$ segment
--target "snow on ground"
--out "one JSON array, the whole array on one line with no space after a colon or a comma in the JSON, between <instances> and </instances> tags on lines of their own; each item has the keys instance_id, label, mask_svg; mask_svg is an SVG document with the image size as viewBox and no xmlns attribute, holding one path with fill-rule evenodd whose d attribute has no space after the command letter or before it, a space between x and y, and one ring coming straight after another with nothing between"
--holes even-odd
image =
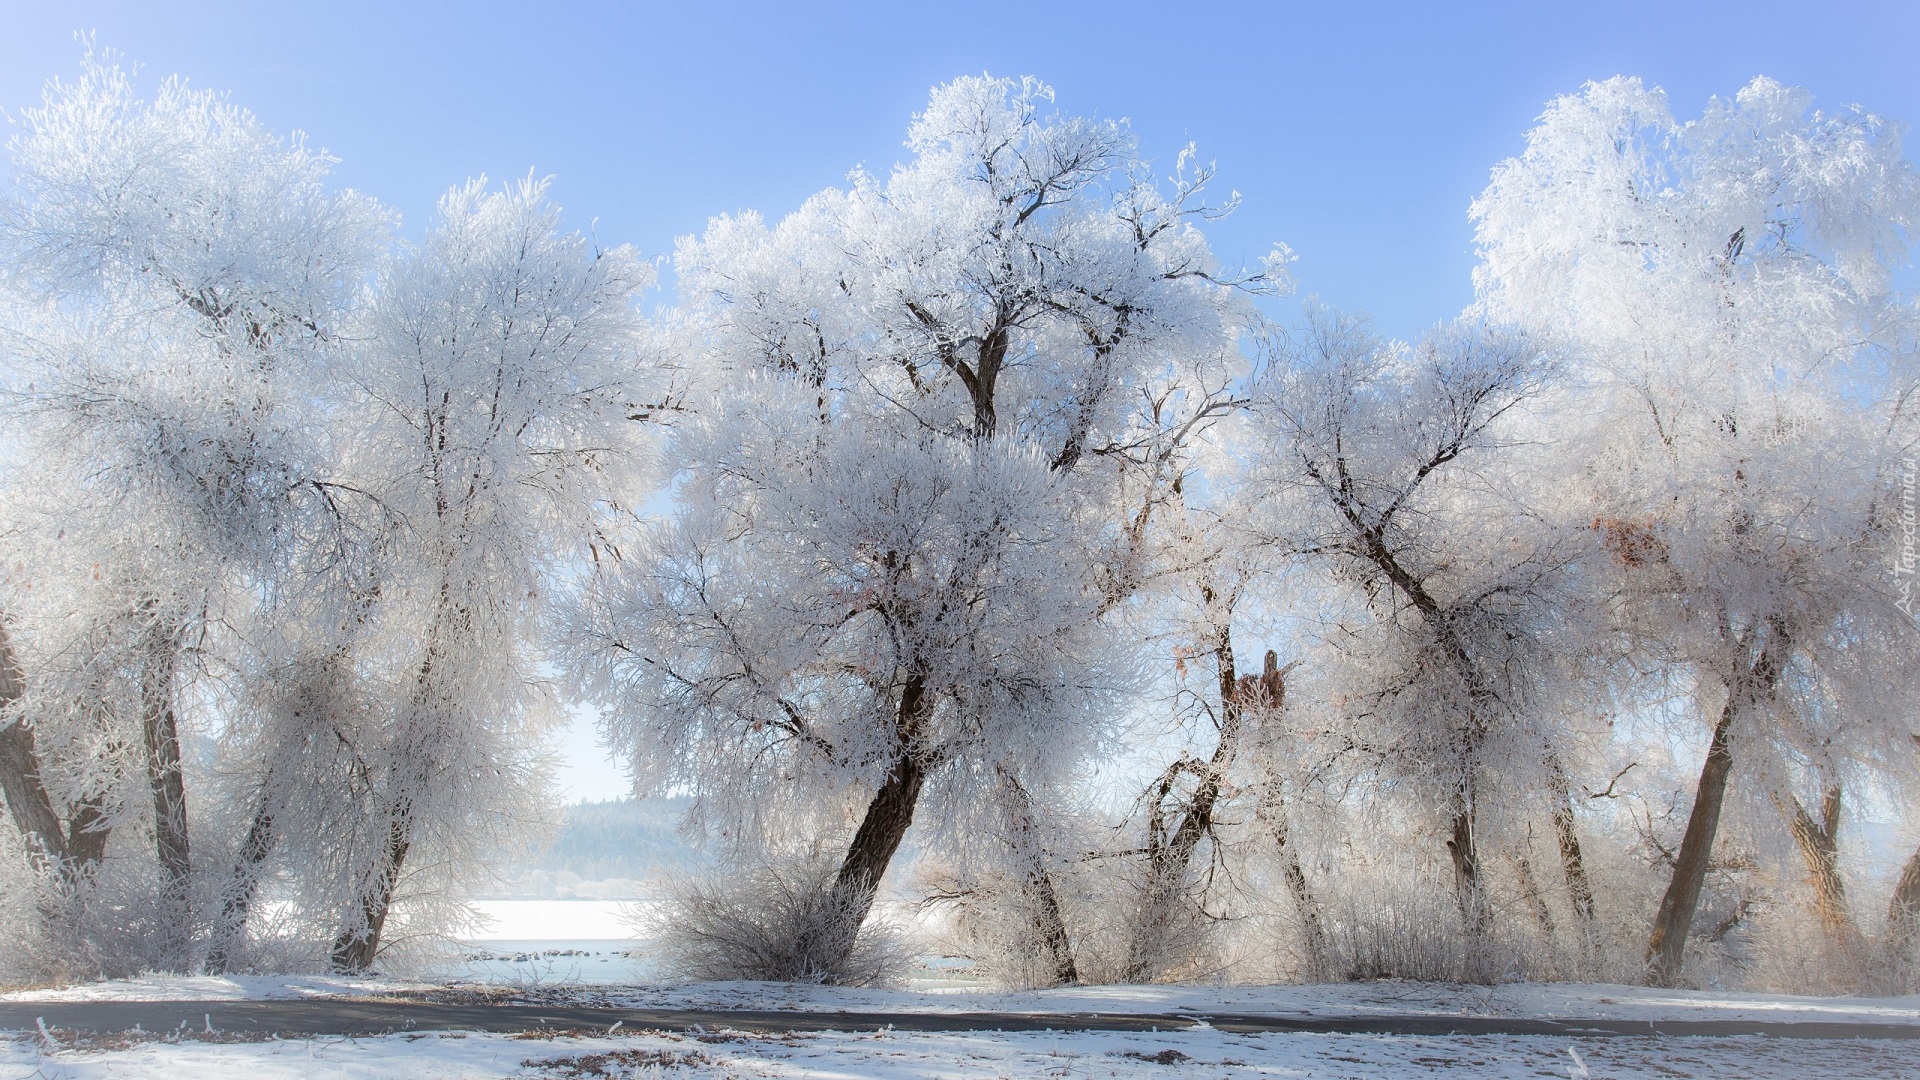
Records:
<instances>
[{"instance_id":1,"label":"snow on ground","mask_svg":"<svg viewBox=\"0 0 1920 1080\"><path fill-rule=\"evenodd\" d=\"M0 994L0 1001L217 1000L275 999L370 995L431 995L475 989L504 998L641 1008L786 1009L814 1011L1144 1013L1241 1014L1323 1017L1366 1014L1487 1016L1629 1020L1747 1020L1751 1021L1920 1024L1920 995L1890 998L1829 998L1709 991L1666 990L1611 984L1511 984L1492 986L1387 981L1337 984L1258 986L1095 986L1024 992L992 992L975 989L871 990L776 983L726 982L656 985L598 983L564 978L566 970L595 968L596 954L570 956L537 957L560 973L551 981L405 980L322 975L193 977L160 976Z\"/></svg>"},{"instance_id":2,"label":"snow on ground","mask_svg":"<svg viewBox=\"0 0 1920 1080\"><path fill-rule=\"evenodd\" d=\"M1614 984L1510 984L1495 986L1381 981L1358 983L1262 986L1100 986L1003 993L976 990L886 991L767 983L723 982L650 987L583 987L571 993L583 1004L657 1007L937 1012L980 1011L1132 1014L1147 1013L1250 1014L1321 1017L1362 1014L1443 1015L1640 1020L1752 1020L1782 1022L1847 1022L1920 1024L1920 995L1889 998L1829 998L1709 991L1665 990ZM568 993L568 987L551 987L548 994Z\"/></svg>"},{"instance_id":3,"label":"snow on ground","mask_svg":"<svg viewBox=\"0 0 1920 1080\"><path fill-rule=\"evenodd\" d=\"M416 992L438 989L439 984L345 975L247 975L207 976L148 975L140 977L83 984L58 988L17 991L0 995L0 1001L87 1002L114 1001L209 1001L268 1000L337 997Z\"/></svg>"},{"instance_id":4,"label":"snow on ground","mask_svg":"<svg viewBox=\"0 0 1920 1080\"><path fill-rule=\"evenodd\" d=\"M1282 1034L1238 1035L1205 1029L1163 1033L818 1033L771 1036L719 1031L687 1036L648 1031L589 1038L456 1033L234 1042L111 1039L82 1044L56 1031L53 1044L38 1035L0 1044L0 1080L89 1080L93 1078L243 1080L407 1077L411 1080L523 1077L834 1077L850 1080L981 1077L1401 1077L1441 1072L1465 1080L1550 1077L1601 1078L1664 1077L1842 1078L1909 1076L1920 1066L1920 1053L1910 1041L1821 1041L1759 1038L1623 1038L1580 1040L1537 1037L1409 1037Z\"/></svg>"},{"instance_id":5,"label":"snow on ground","mask_svg":"<svg viewBox=\"0 0 1920 1080\"><path fill-rule=\"evenodd\" d=\"M81 1036L55 1031L52 1044L34 1032L0 1043L0 1080L86 1080L97 1077L276 1080L280 1078L709 1077L838 1077L847 1080L901 1080L908 1077L1395 1077L1437 1072L1467 1080L1514 1077L1891 1077L1920 1075L1920 1041L1625 1037L1582 1039L1544 1037L1231 1034L1204 1027L1158 1033L1110 1032L814 1033L775 1035L720 1032L690 1035L635 1031L590 1038L448 1032L377 1037L234 1041ZM1920 997L1855 999L1664 990L1614 985L1518 984L1494 987L1392 982L1268 987L1089 987L1018 993L973 990L881 991L738 982L680 985L530 984L315 976L156 977L2 995L8 1001L221 1000L439 994L483 990L508 998L625 1006L937 1012L966 1011L1336 1015L1384 1014L1920 1023ZM937 970L917 985L938 985Z\"/></svg>"}]
</instances>

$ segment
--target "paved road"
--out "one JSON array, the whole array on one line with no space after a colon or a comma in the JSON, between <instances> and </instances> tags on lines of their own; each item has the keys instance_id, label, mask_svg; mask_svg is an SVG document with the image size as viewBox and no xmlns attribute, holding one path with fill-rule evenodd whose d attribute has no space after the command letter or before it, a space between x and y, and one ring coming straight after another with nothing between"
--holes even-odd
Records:
<instances>
[{"instance_id":1,"label":"paved road","mask_svg":"<svg viewBox=\"0 0 1920 1080\"><path fill-rule=\"evenodd\" d=\"M1238 1033L1287 1032L1436 1036L1457 1035L1519 1035L1573 1037L1758 1035L1802 1039L1920 1039L1920 1025L1881 1023L1774 1022L1720 1020L1646 1021L1383 1015L1328 1017L1209 1014L1072 1014L765 1011L427 1003L388 1000L322 1000L57 1003L0 1003L0 1030L32 1030L41 1019L52 1028L96 1032L185 1030L286 1035L364 1035L417 1030L473 1030L509 1032L543 1029L606 1030L618 1022L625 1028L679 1031L725 1029L764 1032L897 1029L906 1031L1183 1030L1207 1023L1219 1030Z\"/></svg>"}]
</instances>

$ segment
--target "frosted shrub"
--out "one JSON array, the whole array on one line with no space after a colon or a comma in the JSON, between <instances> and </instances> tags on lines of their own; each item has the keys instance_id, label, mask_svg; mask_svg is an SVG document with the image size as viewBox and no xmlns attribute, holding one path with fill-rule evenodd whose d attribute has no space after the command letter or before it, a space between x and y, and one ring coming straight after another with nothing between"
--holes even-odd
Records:
<instances>
[{"instance_id":1,"label":"frosted shrub","mask_svg":"<svg viewBox=\"0 0 1920 1080\"><path fill-rule=\"evenodd\" d=\"M653 935L665 970L676 977L692 980L759 980L851 986L891 986L903 983L913 955L900 928L883 918L853 919L848 913L868 911L872 897L844 895L833 888L835 866L817 861L764 861L730 873L719 873L683 884L665 906Z\"/></svg>"},{"instance_id":2,"label":"frosted shrub","mask_svg":"<svg viewBox=\"0 0 1920 1080\"><path fill-rule=\"evenodd\" d=\"M1346 980L1403 979L1486 984L1554 976L1539 941L1508 919L1496 919L1490 932L1464 934L1459 911L1450 889L1439 880L1423 881L1416 876L1388 873L1350 884L1329 904L1328 935L1333 973Z\"/></svg>"},{"instance_id":3,"label":"frosted shrub","mask_svg":"<svg viewBox=\"0 0 1920 1080\"><path fill-rule=\"evenodd\" d=\"M1052 864L1049 877L1058 906L1058 924L1054 924L1043 894L1013 860L988 843L952 861L922 866L918 888L926 898L921 904L941 929L937 947L970 958L993 983L1005 989L1031 989L1056 985L1062 980L1047 940L1056 935L1067 940L1079 980L1093 985L1121 981L1128 939L1128 919L1132 890L1111 859ZM1063 836L1052 836L1048 846L1073 847Z\"/></svg>"}]
</instances>

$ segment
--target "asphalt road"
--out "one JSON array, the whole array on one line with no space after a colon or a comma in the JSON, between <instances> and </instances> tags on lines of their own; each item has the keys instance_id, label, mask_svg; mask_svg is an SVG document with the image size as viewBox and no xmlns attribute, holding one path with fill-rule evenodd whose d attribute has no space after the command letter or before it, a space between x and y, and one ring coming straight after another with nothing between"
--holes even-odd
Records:
<instances>
[{"instance_id":1,"label":"asphalt road","mask_svg":"<svg viewBox=\"0 0 1920 1080\"><path fill-rule=\"evenodd\" d=\"M604 1032L618 1022L625 1028L677 1031L726 1029L757 1032L858 1031L889 1027L905 1031L1178 1031L1206 1024L1233 1033L1289 1032L1434 1036L1499 1035L1579 1037L1666 1036L1761 1036L1802 1039L1920 1039L1920 1025L1881 1023L1774 1022L1723 1020L1634 1021L1446 1016L1365 1015L1332 1017L1221 1014L967 1013L768 1011L433 1003L390 1000L316 999L312 1000L0 1003L0 1030L35 1031L38 1021L59 1030L94 1032L148 1031L297 1036L381 1034L406 1031L471 1030L506 1032L552 1029Z\"/></svg>"}]
</instances>

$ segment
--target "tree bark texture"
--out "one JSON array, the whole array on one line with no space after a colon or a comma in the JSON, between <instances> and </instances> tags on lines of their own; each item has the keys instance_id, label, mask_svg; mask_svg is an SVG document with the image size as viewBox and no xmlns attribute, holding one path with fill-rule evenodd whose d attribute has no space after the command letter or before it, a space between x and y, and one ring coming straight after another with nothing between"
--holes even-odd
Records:
<instances>
[{"instance_id":1,"label":"tree bark texture","mask_svg":"<svg viewBox=\"0 0 1920 1080\"><path fill-rule=\"evenodd\" d=\"M1525 853L1517 853L1512 856L1513 867L1521 888L1522 898L1527 901L1531 912L1546 938L1551 941L1555 934L1556 928L1551 909L1532 869L1531 861Z\"/></svg>"},{"instance_id":2,"label":"tree bark texture","mask_svg":"<svg viewBox=\"0 0 1920 1080\"><path fill-rule=\"evenodd\" d=\"M1031 914L1035 934L1046 951L1051 967L1051 985L1069 985L1079 982L1077 965L1064 915L1047 861L1047 855L1039 841L1030 794L1014 775L999 769L1010 822L1010 839L1022 872L1021 891Z\"/></svg>"},{"instance_id":3,"label":"tree bark texture","mask_svg":"<svg viewBox=\"0 0 1920 1080\"><path fill-rule=\"evenodd\" d=\"M1743 712L1771 697L1783 665L1784 635L1777 626L1753 666L1739 670L1729 681L1727 697L1713 732L1686 828L1669 883L1660 903L1647 949L1648 982L1662 987L1676 985L1683 970L1685 945L1693 924L1721 814L1732 764L1731 743L1733 725Z\"/></svg>"},{"instance_id":4,"label":"tree bark texture","mask_svg":"<svg viewBox=\"0 0 1920 1080\"><path fill-rule=\"evenodd\" d=\"M1905 864L1889 901L1886 923L1886 934L1888 950L1895 967L1905 978L1909 989L1918 974L1914 967L1920 963L1920 847L1916 849Z\"/></svg>"},{"instance_id":5,"label":"tree bark texture","mask_svg":"<svg viewBox=\"0 0 1920 1080\"><path fill-rule=\"evenodd\" d=\"M42 781L33 730L17 715L0 730L0 796L4 796L11 817L37 870L59 868L64 874L70 855L53 803ZM25 692L24 677L4 624L0 624L0 716L20 702Z\"/></svg>"},{"instance_id":6,"label":"tree bark texture","mask_svg":"<svg viewBox=\"0 0 1920 1080\"><path fill-rule=\"evenodd\" d=\"M1595 944L1597 920L1594 892L1584 864L1583 852L1577 831L1571 794L1571 785L1559 757L1550 750L1546 758L1552 805L1550 817L1573 910L1585 944L1591 946Z\"/></svg>"},{"instance_id":7,"label":"tree bark texture","mask_svg":"<svg viewBox=\"0 0 1920 1080\"><path fill-rule=\"evenodd\" d=\"M1446 844L1455 872L1456 900L1468 933L1477 936L1486 935L1492 928L1492 913L1481 878L1479 856L1475 835L1474 798L1471 782L1464 782L1457 796L1456 808L1451 820Z\"/></svg>"},{"instance_id":8,"label":"tree bark texture","mask_svg":"<svg viewBox=\"0 0 1920 1080\"><path fill-rule=\"evenodd\" d=\"M389 810L389 833L381 867L361 898L356 924L337 935L331 951L332 964L336 970L344 972L362 972L370 968L377 955L399 877L410 849L410 808L403 802Z\"/></svg>"},{"instance_id":9,"label":"tree bark texture","mask_svg":"<svg viewBox=\"0 0 1920 1080\"><path fill-rule=\"evenodd\" d=\"M1655 986L1672 986L1682 971L1685 941L1692 925L1720 815L1732 762L1729 741L1735 710L1730 699L1714 729L1707 758L1696 786L1695 798L1669 884L1658 910L1647 952L1649 981Z\"/></svg>"},{"instance_id":10,"label":"tree bark texture","mask_svg":"<svg viewBox=\"0 0 1920 1080\"><path fill-rule=\"evenodd\" d=\"M871 908L877 889L912 822L927 771L918 736L934 705L923 676L917 673L909 677L902 690L894 730L894 758L885 779L871 799L837 872L832 887L839 926L819 928L823 937L842 943L842 948L851 949Z\"/></svg>"},{"instance_id":11,"label":"tree bark texture","mask_svg":"<svg viewBox=\"0 0 1920 1080\"><path fill-rule=\"evenodd\" d=\"M17 715L0 729L0 798L4 798L35 872L52 876L61 891L71 894L91 876L103 857L110 827L103 810L104 796L95 794L70 807L63 835L60 816L44 784L33 728ZM4 623L0 620L0 716L18 706L25 696L25 678ZM58 904L41 903L42 918L52 923L63 917Z\"/></svg>"},{"instance_id":12,"label":"tree bark texture","mask_svg":"<svg viewBox=\"0 0 1920 1080\"><path fill-rule=\"evenodd\" d=\"M1201 841L1212 835L1218 802L1226 783L1226 773L1237 755L1249 708L1276 711L1284 704L1284 683L1274 651L1266 652L1261 676L1239 676L1227 626L1216 628L1215 654L1221 709L1220 735L1214 750L1206 762L1185 758L1169 767L1155 784L1149 804L1146 845L1147 878L1142 899L1142 911L1126 969L1128 981L1145 982L1159 975L1156 945L1163 929L1185 897L1192 861ZM1193 774L1196 789L1183 803L1169 806L1181 773Z\"/></svg>"},{"instance_id":13,"label":"tree bark texture","mask_svg":"<svg viewBox=\"0 0 1920 1080\"><path fill-rule=\"evenodd\" d=\"M272 779L270 775L257 795L248 831L236 856L214 930L213 942L205 963L209 975L226 974L232 951L244 939L262 866L271 853L274 842L274 817L272 811Z\"/></svg>"},{"instance_id":14,"label":"tree bark texture","mask_svg":"<svg viewBox=\"0 0 1920 1080\"><path fill-rule=\"evenodd\" d=\"M191 933L190 855L186 800L174 693L179 649L178 632L164 620L152 618L141 671L142 725L154 819L156 854L161 874L162 918L177 940L175 962L184 964L187 940Z\"/></svg>"},{"instance_id":15,"label":"tree bark texture","mask_svg":"<svg viewBox=\"0 0 1920 1080\"><path fill-rule=\"evenodd\" d=\"M1790 832L1807 868L1814 888L1816 911L1824 931L1832 942L1846 949L1854 949L1862 943L1846 894L1837 845L1837 832L1842 812L1843 789L1836 783L1823 792L1820 820L1816 820L1795 797L1789 796L1782 808L1788 815Z\"/></svg>"}]
</instances>

